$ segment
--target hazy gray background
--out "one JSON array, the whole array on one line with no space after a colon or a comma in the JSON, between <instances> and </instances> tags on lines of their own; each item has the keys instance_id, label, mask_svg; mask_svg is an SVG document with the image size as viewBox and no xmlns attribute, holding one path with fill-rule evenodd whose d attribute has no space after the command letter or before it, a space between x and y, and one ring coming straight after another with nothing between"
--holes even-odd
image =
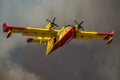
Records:
<instances>
[{"instance_id":1,"label":"hazy gray background","mask_svg":"<svg viewBox=\"0 0 120 80\"><path fill-rule=\"evenodd\" d=\"M1 24L0 31L0 80L120 80L120 1L118 0L0 0L0 26ZM86 30L91 31L101 31L110 32L113 30L115 30L114 42L107 46L105 41L100 41L96 40L92 41L82 41L84 40L78 41L74 40L72 41L67 45L61 48L54 52L50 56L46 57L44 53L45 53L45 49L43 45L41 46L36 45L38 44L29 44L25 42L28 37L24 37L15 33L11 38L7 39L6 38L5 32L4 35L2 31L2 26L3 22L5 22L9 25L27 26L38 27L43 27L47 24L46 19L52 19L55 15L57 18L56 23L60 25L61 26L68 24L74 24L73 20L74 18L79 21L84 20L84 24L83 25Z\"/></svg>"}]
</instances>

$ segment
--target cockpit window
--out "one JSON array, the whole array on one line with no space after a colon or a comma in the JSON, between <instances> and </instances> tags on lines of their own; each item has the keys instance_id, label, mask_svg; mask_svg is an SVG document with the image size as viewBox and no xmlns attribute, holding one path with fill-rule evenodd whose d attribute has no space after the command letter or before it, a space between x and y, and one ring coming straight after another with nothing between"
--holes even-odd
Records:
<instances>
[{"instance_id":1,"label":"cockpit window","mask_svg":"<svg viewBox=\"0 0 120 80\"><path fill-rule=\"evenodd\" d=\"M64 28L71 27L73 27L73 25L65 25Z\"/></svg>"}]
</instances>

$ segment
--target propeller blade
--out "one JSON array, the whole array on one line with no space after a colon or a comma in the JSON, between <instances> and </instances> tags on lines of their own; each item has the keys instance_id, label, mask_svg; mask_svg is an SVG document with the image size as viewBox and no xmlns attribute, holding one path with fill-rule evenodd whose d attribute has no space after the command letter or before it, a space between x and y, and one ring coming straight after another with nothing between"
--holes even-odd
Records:
<instances>
[{"instance_id":1,"label":"propeller blade","mask_svg":"<svg viewBox=\"0 0 120 80\"><path fill-rule=\"evenodd\" d=\"M75 20L73 21L77 24L79 23Z\"/></svg>"},{"instance_id":2,"label":"propeller blade","mask_svg":"<svg viewBox=\"0 0 120 80\"><path fill-rule=\"evenodd\" d=\"M83 30L85 29L80 25L82 25L84 21L81 21L79 25L79 27Z\"/></svg>"},{"instance_id":3,"label":"propeller blade","mask_svg":"<svg viewBox=\"0 0 120 80\"><path fill-rule=\"evenodd\" d=\"M78 26L83 30L85 29L81 26L83 23L83 22L82 20L79 24L78 23L76 20L73 21L77 24L79 25Z\"/></svg>"},{"instance_id":4,"label":"propeller blade","mask_svg":"<svg viewBox=\"0 0 120 80\"><path fill-rule=\"evenodd\" d=\"M84 30L86 30L82 27L81 25L81 29Z\"/></svg>"},{"instance_id":5,"label":"propeller blade","mask_svg":"<svg viewBox=\"0 0 120 80\"><path fill-rule=\"evenodd\" d=\"M83 23L83 21L81 21L79 25L82 25Z\"/></svg>"},{"instance_id":6,"label":"propeller blade","mask_svg":"<svg viewBox=\"0 0 120 80\"><path fill-rule=\"evenodd\" d=\"M59 27L57 24L53 23L53 25L56 25L54 26Z\"/></svg>"},{"instance_id":7,"label":"propeller blade","mask_svg":"<svg viewBox=\"0 0 120 80\"><path fill-rule=\"evenodd\" d=\"M51 21L47 19L45 20L51 23Z\"/></svg>"},{"instance_id":8,"label":"propeller blade","mask_svg":"<svg viewBox=\"0 0 120 80\"><path fill-rule=\"evenodd\" d=\"M60 27L58 25L54 23L56 19L56 18L55 16L51 22L49 19L46 19L46 21L50 22L52 25L52 27L56 26L56 27ZM54 25L55 26L53 26L53 25Z\"/></svg>"},{"instance_id":9,"label":"propeller blade","mask_svg":"<svg viewBox=\"0 0 120 80\"><path fill-rule=\"evenodd\" d=\"M52 22L54 23L56 19L56 17L54 17Z\"/></svg>"}]
</instances>

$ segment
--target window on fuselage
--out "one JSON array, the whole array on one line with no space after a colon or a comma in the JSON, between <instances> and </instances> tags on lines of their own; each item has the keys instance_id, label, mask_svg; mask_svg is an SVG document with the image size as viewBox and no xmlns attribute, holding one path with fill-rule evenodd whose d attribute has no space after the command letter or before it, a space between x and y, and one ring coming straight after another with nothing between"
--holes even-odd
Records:
<instances>
[{"instance_id":1,"label":"window on fuselage","mask_svg":"<svg viewBox=\"0 0 120 80\"><path fill-rule=\"evenodd\" d=\"M56 38L54 38L54 43L56 43Z\"/></svg>"},{"instance_id":2,"label":"window on fuselage","mask_svg":"<svg viewBox=\"0 0 120 80\"><path fill-rule=\"evenodd\" d=\"M73 25L68 25L64 26L64 28L71 27L73 27Z\"/></svg>"}]
</instances>

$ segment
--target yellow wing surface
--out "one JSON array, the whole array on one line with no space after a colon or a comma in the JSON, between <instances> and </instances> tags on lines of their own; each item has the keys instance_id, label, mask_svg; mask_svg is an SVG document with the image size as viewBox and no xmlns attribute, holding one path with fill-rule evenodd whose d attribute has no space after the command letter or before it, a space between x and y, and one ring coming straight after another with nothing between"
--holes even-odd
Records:
<instances>
[{"instance_id":1,"label":"yellow wing surface","mask_svg":"<svg viewBox=\"0 0 120 80\"><path fill-rule=\"evenodd\" d=\"M75 39L76 39L80 40L78 39L82 40L80 39L87 40L92 40L96 39L101 40L107 40L108 42L108 44L112 42L114 33L114 31L110 32L112 33L102 32L92 32L82 31L78 31L77 33L76 31Z\"/></svg>"},{"instance_id":2,"label":"yellow wing surface","mask_svg":"<svg viewBox=\"0 0 120 80\"><path fill-rule=\"evenodd\" d=\"M59 31L60 30L55 30L44 28L34 28L28 27L24 28L26 27L11 26L7 26L5 22L3 25L3 32L7 32L7 38L11 36L11 33L22 33L22 35L27 36L35 36L39 37L37 36L46 37L53 37L57 36L57 35Z\"/></svg>"}]
</instances>

